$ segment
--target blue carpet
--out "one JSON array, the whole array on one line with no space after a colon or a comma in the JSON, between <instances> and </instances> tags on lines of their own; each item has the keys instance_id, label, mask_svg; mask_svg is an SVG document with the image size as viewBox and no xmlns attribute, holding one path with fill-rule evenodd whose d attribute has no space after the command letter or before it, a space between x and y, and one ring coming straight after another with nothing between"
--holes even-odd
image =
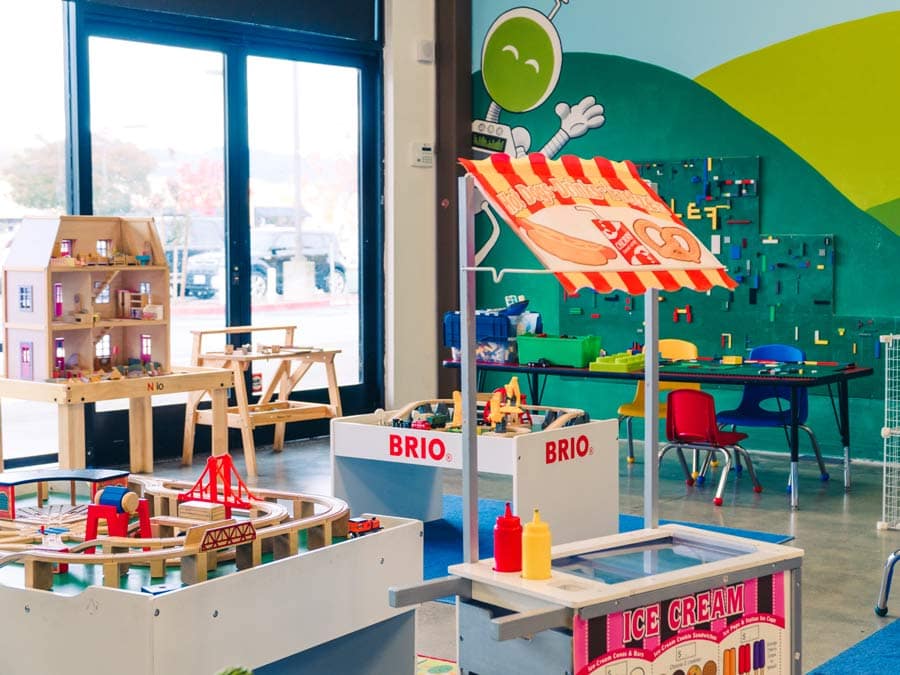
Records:
<instances>
[{"instance_id":1,"label":"blue carpet","mask_svg":"<svg viewBox=\"0 0 900 675\"><path fill-rule=\"evenodd\" d=\"M462 562L462 534L463 530L462 501L461 496L451 495L443 495L443 519L426 523L424 529L424 578L429 579L446 576L448 566ZM479 503L479 558L493 557L493 528L497 517L503 513L505 505L503 501L481 499ZM792 536L679 521L660 520L661 524L675 523L712 531L773 543L783 543L792 539ZM619 520L619 532L632 531L643 527L643 517L620 513Z\"/></svg>"},{"instance_id":2,"label":"blue carpet","mask_svg":"<svg viewBox=\"0 0 900 675\"><path fill-rule=\"evenodd\" d=\"M810 671L810 675L843 675L851 673L881 673L898 672L898 654L900 654L900 621L895 621L816 668Z\"/></svg>"}]
</instances>

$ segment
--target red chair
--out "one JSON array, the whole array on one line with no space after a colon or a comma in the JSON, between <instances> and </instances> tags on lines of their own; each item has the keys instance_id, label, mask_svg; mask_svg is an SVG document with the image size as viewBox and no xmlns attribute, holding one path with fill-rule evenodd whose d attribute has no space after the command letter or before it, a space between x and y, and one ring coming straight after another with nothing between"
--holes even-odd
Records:
<instances>
[{"instance_id":1,"label":"red chair","mask_svg":"<svg viewBox=\"0 0 900 675\"><path fill-rule=\"evenodd\" d=\"M707 456L696 480L702 483L715 452L721 453L725 462L713 502L720 507L723 502L722 496L729 471L733 463L733 457L743 458L754 487L754 491L758 493L762 491L749 455L739 444L748 434L718 430L714 400L711 394L698 390L682 389L670 392L667 399L666 436L669 443L659 451L660 464L667 451L675 448L688 485L694 485L695 479L685 460L683 449L707 450Z\"/></svg>"}]
</instances>

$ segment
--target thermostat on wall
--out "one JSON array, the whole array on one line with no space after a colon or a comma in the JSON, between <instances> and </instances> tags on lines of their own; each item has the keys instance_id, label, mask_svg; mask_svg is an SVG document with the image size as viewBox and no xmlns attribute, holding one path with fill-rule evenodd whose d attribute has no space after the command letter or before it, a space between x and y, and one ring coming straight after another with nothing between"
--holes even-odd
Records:
<instances>
[{"instance_id":1,"label":"thermostat on wall","mask_svg":"<svg viewBox=\"0 0 900 675\"><path fill-rule=\"evenodd\" d=\"M411 164L415 167L429 167L433 166L434 160L434 151L433 144L424 142L413 142L412 147L412 154Z\"/></svg>"}]
</instances>

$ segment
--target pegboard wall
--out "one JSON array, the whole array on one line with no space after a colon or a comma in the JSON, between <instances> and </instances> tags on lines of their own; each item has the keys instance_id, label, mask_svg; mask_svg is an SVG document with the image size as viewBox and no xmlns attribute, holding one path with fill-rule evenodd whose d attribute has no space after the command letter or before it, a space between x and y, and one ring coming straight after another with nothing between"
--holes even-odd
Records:
<instances>
[{"instance_id":1,"label":"pegboard wall","mask_svg":"<svg viewBox=\"0 0 900 675\"><path fill-rule=\"evenodd\" d=\"M640 172L681 219L708 247L740 285L732 292L717 287L705 294L688 291L660 294L660 336L694 341L703 356L746 355L751 347L775 342L793 344L804 350L808 360L851 362L875 368L876 377L863 379L854 384L854 396L879 399L884 393L881 334L900 332L899 318L836 314L836 284L840 276L839 242L833 234L791 234L788 223L760 223L760 200L764 198L759 157L709 158L670 161L652 161L636 163ZM561 295L560 333L572 335L600 334L606 351L620 351L643 341L644 298L618 293L600 295L584 289L576 296Z\"/></svg>"}]
</instances>

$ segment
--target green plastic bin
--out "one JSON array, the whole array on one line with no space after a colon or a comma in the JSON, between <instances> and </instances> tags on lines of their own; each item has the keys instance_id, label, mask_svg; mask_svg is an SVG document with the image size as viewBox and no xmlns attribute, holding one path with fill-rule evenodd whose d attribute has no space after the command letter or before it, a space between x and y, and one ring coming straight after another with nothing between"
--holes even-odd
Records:
<instances>
[{"instance_id":1,"label":"green plastic bin","mask_svg":"<svg viewBox=\"0 0 900 675\"><path fill-rule=\"evenodd\" d=\"M524 334L517 337L518 359L520 364L525 364L543 359L549 361L550 365L583 368L600 354L601 338L593 335L574 337L546 335Z\"/></svg>"}]
</instances>

